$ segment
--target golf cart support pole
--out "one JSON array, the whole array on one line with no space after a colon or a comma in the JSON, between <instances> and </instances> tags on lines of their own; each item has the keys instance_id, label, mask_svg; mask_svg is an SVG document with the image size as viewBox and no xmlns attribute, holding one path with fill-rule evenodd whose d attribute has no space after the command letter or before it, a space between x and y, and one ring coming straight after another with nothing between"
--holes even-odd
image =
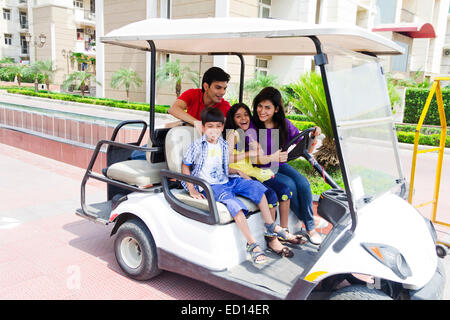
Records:
<instances>
[{"instance_id":1,"label":"golf cart support pole","mask_svg":"<svg viewBox=\"0 0 450 320\"><path fill-rule=\"evenodd\" d=\"M156 145L154 134L155 128L155 106L156 84L156 48L154 42L151 40L147 40L150 47L151 58L150 65L151 72L150 79L150 113L149 132L150 138L153 145Z\"/></svg>"},{"instance_id":2,"label":"golf cart support pole","mask_svg":"<svg viewBox=\"0 0 450 320\"><path fill-rule=\"evenodd\" d=\"M233 55L237 56L240 60L240 75L239 94L239 103L242 103L243 101L244 82L245 68L245 62L242 54L234 52L222 52L218 53L214 53L210 55Z\"/></svg>"},{"instance_id":3,"label":"golf cart support pole","mask_svg":"<svg viewBox=\"0 0 450 320\"><path fill-rule=\"evenodd\" d=\"M314 58L316 64L320 69L329 113L335 139L334 139L339 160L345 188L347 195L348 203L352 220L352 224L351 229L344 234L332 248L337 252L343 249L343 248L353 236L357 223L357 216L355 212L353 201L351 195L347 173L344 165L344 161L339 139L337 129L336 120L332 106L332 104L325 66L328 63L326 54L322 50L320 40L315 36L308 37L312 40L316 48L317 55Z\"/></svg>"}]
</instances>

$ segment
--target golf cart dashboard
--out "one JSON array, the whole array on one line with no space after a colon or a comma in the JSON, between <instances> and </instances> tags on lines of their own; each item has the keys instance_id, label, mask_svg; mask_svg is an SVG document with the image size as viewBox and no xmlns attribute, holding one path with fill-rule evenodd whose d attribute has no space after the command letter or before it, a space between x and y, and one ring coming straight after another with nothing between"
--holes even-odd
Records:
<instances>
[{"instance_id":1,"label":"golf cart dashboard","mask_svg":"<svg viewBox=\"0 0 450 320\"><path fill-rule=\"evenodd\" d=\"M320 216L329 222L334 226L336 226L343 216L350 212L349 210L347 196L344 190L340 189L331 189L323 192L320 196L317 212Z\"/></svg>"}]
</instances>

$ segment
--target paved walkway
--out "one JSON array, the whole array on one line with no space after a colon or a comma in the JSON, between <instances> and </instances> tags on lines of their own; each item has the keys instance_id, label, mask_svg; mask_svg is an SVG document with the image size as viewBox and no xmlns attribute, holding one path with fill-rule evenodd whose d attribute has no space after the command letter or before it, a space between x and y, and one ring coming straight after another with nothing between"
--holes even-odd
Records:
<instances>
[{"instance_id":1,"label":"paved walkway","mask_svg":"<svg viewBox=\"0 0 450 320\"><path fill-rule=\"evenodd\" d=\"M124 276L115 259L112 240L109 235L112 228L92 223L75 215L75 209L79 207L80 184L85 170L8 146L0 144L0 191L3 200L0 212L0 299L184 299L204 300L211 299L240 299L235 296L200 282L169 272L165 272L152 281L140 282L134 281ZM106 195L104 184L94 182L87 188L92 199L103 199Z\"/></svg>"},{"instance_id":2,"label":"paved walkway","mask_svg":"<svg viewBox=\"0 0 450 320\"><path fill-rule=\"evenodd\" d=\"M240 299L238 297L200 282L171 273L165 272L154 280L143 282L134 281L124 276L115 260L112 240L109 236L111 228L89 222L75 215L74 210L80 206L80 184L85 170L5 145L0 144L0 191L2 195L2 206L0 212L0 299L202 299ZM432 199L437 154L420 155L417 171L414 202L419 203ZM445 155L441 186L441 195L438 210L438 220L450 222L450 156ZM106 195L105 184L91 180L87 191L88 197L87 202L103 201ZM403 148L400 153L405 175L409 181L412 152ZM450 258L446 257L445 261L447 273L446 299L450 299ZM7 97L11 103L39 103L32 99ZM422 208L421 212L425 215L430 216L430 208ZM163 118L162 122L171 121L171 118ZM86 113L90 109L80 106ZM4 101L5 96L0 95L0 101ZM101 111L105 115L110 109Z\"/></svg>"}]
</instances>

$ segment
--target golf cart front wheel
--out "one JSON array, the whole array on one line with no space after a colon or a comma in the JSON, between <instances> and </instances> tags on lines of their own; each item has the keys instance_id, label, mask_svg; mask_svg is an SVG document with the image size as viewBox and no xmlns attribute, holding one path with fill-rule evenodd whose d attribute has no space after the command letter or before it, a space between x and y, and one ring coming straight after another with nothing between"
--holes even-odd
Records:
<instances>
[{"instance_id":1,"label":"golf cart front wheel","mask_svg":"<svg viewBox=\"0 0 450 320\"><path fill-rule=\"evenodd\" d=\"M142 221L137 219L133 219L124 223L119 227L114 244L116 259L122 270L131 278L142 281L150 279L158 275L160 271L157 265L157 252L153 237L148 229Z\"/></svg>"},{"instance_id":2,"label":"golf cart front wheel","mask_svg":"<svg viewBox=\"0 0 450 320\"><path fill-rule=\"evenodd\" d=\"M446 246L441 244L437 244L436 247L436 252L438 256L438 257L443 258L445 258L447 256L448 252L448 250Z\"/></svg>"},{"instance_id":3,"label":"golf cart front wheel","mask_svg":"<svg viewBox=\"0 0 450 320\"><path fill-rule=\"evenodd\" d=\"M364 285L352 285L339 289L330 295L329 300L393 300L390 296L383 292L379 290L370 288Z\"/></svg>"}]
</instances>

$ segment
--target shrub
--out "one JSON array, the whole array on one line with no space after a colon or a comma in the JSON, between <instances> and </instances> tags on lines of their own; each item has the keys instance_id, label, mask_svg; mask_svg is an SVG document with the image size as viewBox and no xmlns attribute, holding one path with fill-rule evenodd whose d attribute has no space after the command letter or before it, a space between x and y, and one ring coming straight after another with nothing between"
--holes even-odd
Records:
<instances>
[{"instance_id":1,"label":"shrub","mask_svg":"<svg viewBox=\"0 0 450 320\"><path fill-rule=\"evenodd\" d=\"M125 100L116 100L104 98L86 97L83 98L82 96L78 95L55 93L48 93L45 91L34 92L34 90L28 89L24 89L8 88L7 92L12 93L40 97L74 102L91 104L100 105L118 108L133 109L138 110L149 111L149 105L141 103L132 103L128 104ZM167 113L170 106L162 105L156 105L154 110L158 113Z\"/></svg>"},{"instance_id":2,"label":"shrub","mask_svg":"<svg viewBox=\"0 0 450 320\"><path fill-rule=\"evenodd\" d=\"M405 95L405 100L404 123L418 123L419 120L429 94L430 90L426 89L408 88ZM440 125L439 114L436 99L436 95L434 95L429 108L425 119L424 124L436 125ZM444 105L449 105L450 101L450 89L442 89L442 93ZM450 108L445 108L446 119L448 127L450 124Z\"/></svg>"},{"instance_id":3,"label":"shrub","mask_svg":"<svg viewBox=\"0 0 450 320\"><path fill-rule=\"evenodd\" d=\"M421 134L420 136L419 134L419 145L423 145L434 146L438 147L440 142L440 134L435 134L425 135ZM398 141L404 143L414 144L415 134L414 132L406 132L398 131L397 133ZM450 147L450 136L446 136L445 147Z\"/></svg>"}]
</instances>

